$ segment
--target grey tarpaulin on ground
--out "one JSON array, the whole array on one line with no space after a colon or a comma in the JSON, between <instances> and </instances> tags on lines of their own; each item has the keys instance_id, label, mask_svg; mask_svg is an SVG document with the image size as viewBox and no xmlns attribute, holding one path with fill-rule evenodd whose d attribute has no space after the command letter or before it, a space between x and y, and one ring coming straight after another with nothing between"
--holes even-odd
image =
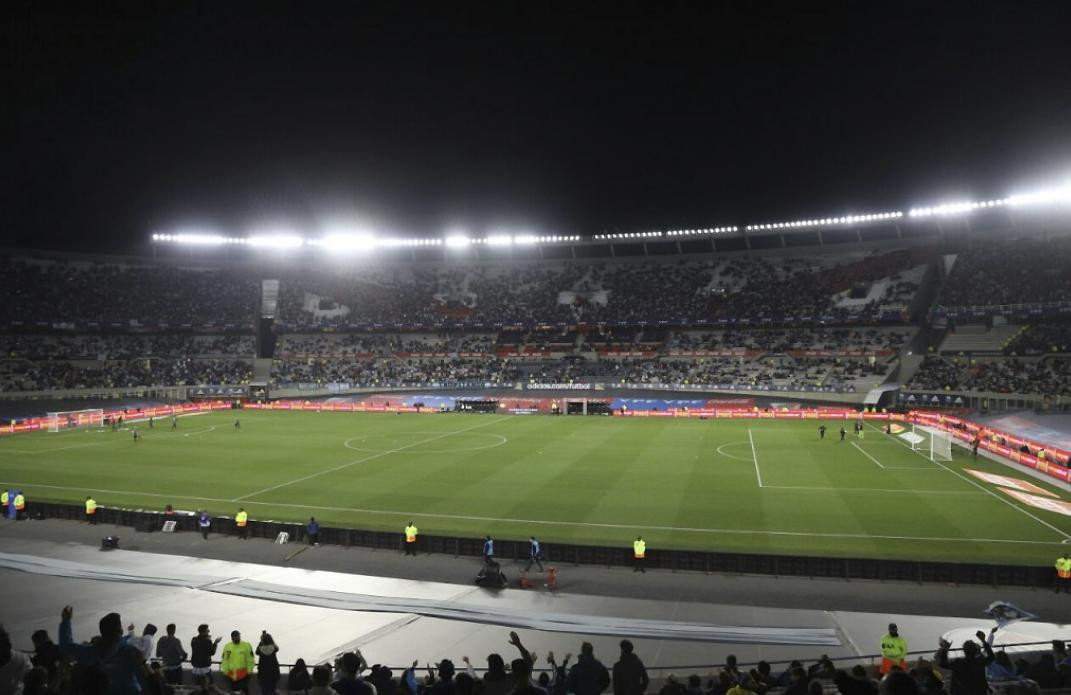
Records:
<instances>
[{"instance_id":1,"label":"grey tarpaulin on ground","mask_svg":"<svg viewBox=\"0 0 1071 695\"><path fill-rule=\"evenodd\" d=\"M110 570L82 563L18 554L0 555L0 567L38 574L95 580L127 582L168 586L179 586L198 590L341 610L418 614L427 617L544 631L722 643L841 646L842 642L835 629L823 628L731 626L590 615L509 610L498 607L491 608L449 600L430 600L400 597L396 598L322 590L263 582L240 577L166 576Z\"/></svg>"}]
</instances>

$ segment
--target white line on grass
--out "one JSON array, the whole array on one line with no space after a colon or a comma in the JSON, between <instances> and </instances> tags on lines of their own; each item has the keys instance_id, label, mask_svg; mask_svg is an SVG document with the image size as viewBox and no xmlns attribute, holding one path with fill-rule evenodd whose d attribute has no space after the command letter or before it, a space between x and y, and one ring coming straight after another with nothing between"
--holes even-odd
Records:
<instances>
[{"instance_id":1,"label":"white line on grass","mask_svg":"<svg viewBox=\"0 0 1071 695\"><path fill-rule=\"evenodd\" d=\"M725 447L742 444L747 444L747 442L729 442L719 446L715 449L716 453L728 458L745 462L751 462L752 459L729 454L723 451L724 446Z\"/></svg>"},{"instance_id":2,"label":"white line on grass","mask_svg":"<svg viewBox=\"0 0 1071 695\"><path fill-rule=\"evenodd\" d=\"M399 511L269 502L247 501L245 504L288 508L358 513L417 518L429 518L554 526L573 526L601 528L705 533L735 535L764 535L777 536L892 540L946 542L999 543L1034 545L1062 545L1061 541L949 537L935 537L784 531L687 527L546 520L515 518L503 518L406 511ZM0 481L0 485L11 486L17 488L41 488L165 498L169 499L202 501L220 503L232 503L230 499L187 496L133 491L9 482Z\"/></svg>"},{"instance_id":3,"label":"white line on grass","mask_svg":"<svg viewBox=\"0 0 1071 695\"><path fill-rule=\"evenodd\" d=\"M937 461L931 461L936 465L959 477L968 483L1003 503L1022 513L1048 528L1054 531L1062 536L1064 540L1071 539L1070 535L1028 511L999 495L959 472ZM865 424L888 437L894 441L910 448L911 447L869 423ZM912 449L910 449L927 460L932 460L927 458L922 452Z\"/></svg>"},{"instance_id":4,"label":"white line on grass","mask_svg":"<svg viewBox=\"0 0 1071 695\"><path fill-rule=\"evenodd\" d=\"M885 470L885 466L881 463L874 457L864 450L863 448L859 447L857 443L851 441L851 445L859 451L870 460L881 468Z\"/></svg>"},{"instance_id":5,"label":"white line on grass","mask_svg":"<svg viewBox=\"0 0 1071 695\"><path fill-rule=\"evenodd\" d=\"M860 450L862 453L884 469L889 470L921 471L926 472L948 472L947 470L939 468L935 466L886 466L882 464L874 457L867 452L855 442L851 442L853 446ZM888 443L878 439L878 443Z\"/></svg>"},{"instance_id":6,"label":"white line on grass","mask_svg":"<svg viewBox=\"0 0 1071 695\"><path fill-rule=\"evenodd\" d=\"M509 418L511 416L505 416L489 422L485 422L460 430L447 432L394 449L372 454L350 462L259 490L232 499L231 502L243 501L249 498L334 472L342 470L352 466L391 454L398 453L410 448L435 441L453 435L459 434L500 422Z\"/></svg>"},{"instance_id":7,"label":"white line on grass","mask_svg":"<svg viewBox=\"0 0 1071 695\"><path fill-rule=\"evenodd\" d=\"M772 489L833 492L864 492L887 493L925 494L940 495L981 495L981 492L971 491L922 490L908 489L886 489L874 488L840 487L798 486L765 485L763 489Z\"/></svg>"},{"instance_id":8,"label":"white line on grass","mask_svg":"<svg viewBox=\"0 0 1071 695\"><path fill-rule=\"evenodd\" d=\"M760 488L764 487L758 462L756 450L751 429L749 427L748 432L749 440L752 452L752 456L754 463L758 486Z\"/></svg>"}]
</instances>

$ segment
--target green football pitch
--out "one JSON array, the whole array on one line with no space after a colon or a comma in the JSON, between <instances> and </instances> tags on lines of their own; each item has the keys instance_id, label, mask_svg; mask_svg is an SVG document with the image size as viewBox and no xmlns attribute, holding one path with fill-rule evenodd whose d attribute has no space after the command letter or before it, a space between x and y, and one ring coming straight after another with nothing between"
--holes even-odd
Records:
<instances>
[{"instance_id":1,"label":"green football pitch","mask_svg":"<svg viewBox=\"0 0 1071 695\"><path fill-rule=\"evenodd\" d=\"M1066 498L1065 492L1010 468L980 458L976 463L958 446L952 462L934 463L896 438L868 425L864 438L839 441L837 431L844 421L827 421L828 435L820 442L815 421L521 416L437 414L433 415L241 411L241 432L234 429L235 411L183 417L174 433L165 417L135 443L130 432L90 430L20 435L0 439L0 485L23 488L30 500L77 501L92 493L101 505L140 508L208 509L213 515L232 515L243 505L253 518L300 521L314 515L325 525L398 531L412 518L424 533L561 541L628 547L636 534L644 534L649 547L1049 565L1071 533L1071 517L1027 506L962 470L969 467L1027 480Z\"/></svg>"}]
</instances>

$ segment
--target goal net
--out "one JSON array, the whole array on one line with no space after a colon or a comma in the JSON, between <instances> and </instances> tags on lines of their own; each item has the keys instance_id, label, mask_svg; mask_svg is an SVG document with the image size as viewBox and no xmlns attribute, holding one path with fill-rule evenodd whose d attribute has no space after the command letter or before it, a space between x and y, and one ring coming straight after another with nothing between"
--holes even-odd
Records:
<instances>
[{"instance_id":1,"label":"goal net","mask_svg":"<svg viewBox=\"0 0 1071 695\"><path fill-rule=\"evenodd\" d=\"M952 461L952 438L951 434L935 428L918 425L912 425L912 437L907 438L913 450L920 451L926 454L931 461Z\"/></svg>"},{"instance_id":2,"label":"goal net","mask_svg":"<svg viewBox=\"0 0 1071 695\"><path fill-rule=\"evenodd\" d=\"M47 432L57 432L62 430L96 426L104 426L104 409L85 409L81 410L50 412L46 414Z\"/></svg>"}]
</instances>

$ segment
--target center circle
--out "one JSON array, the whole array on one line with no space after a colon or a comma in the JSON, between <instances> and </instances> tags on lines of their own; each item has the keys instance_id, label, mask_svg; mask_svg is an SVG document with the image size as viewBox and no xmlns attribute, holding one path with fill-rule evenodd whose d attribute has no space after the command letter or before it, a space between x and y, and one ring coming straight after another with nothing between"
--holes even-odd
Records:
<instances>
[{"instance_id":1,"label":"center circle","mask_svg":"<svg viewBox=\"0 0 1071 695\"><path fill-rule=\"evenodd\" d=\"M344 443L345 447L356 451L381 454L392 453L437 454L475 452L495 448L508 443L507 437L495 434L472 432L447 433L441 432L419 432L375 433L349 438ZM457 446L443 446L449 442L461 440ZM425 448L421 443L428 439L427 444L436 448Z\"/></svg>"}]
</instances>

